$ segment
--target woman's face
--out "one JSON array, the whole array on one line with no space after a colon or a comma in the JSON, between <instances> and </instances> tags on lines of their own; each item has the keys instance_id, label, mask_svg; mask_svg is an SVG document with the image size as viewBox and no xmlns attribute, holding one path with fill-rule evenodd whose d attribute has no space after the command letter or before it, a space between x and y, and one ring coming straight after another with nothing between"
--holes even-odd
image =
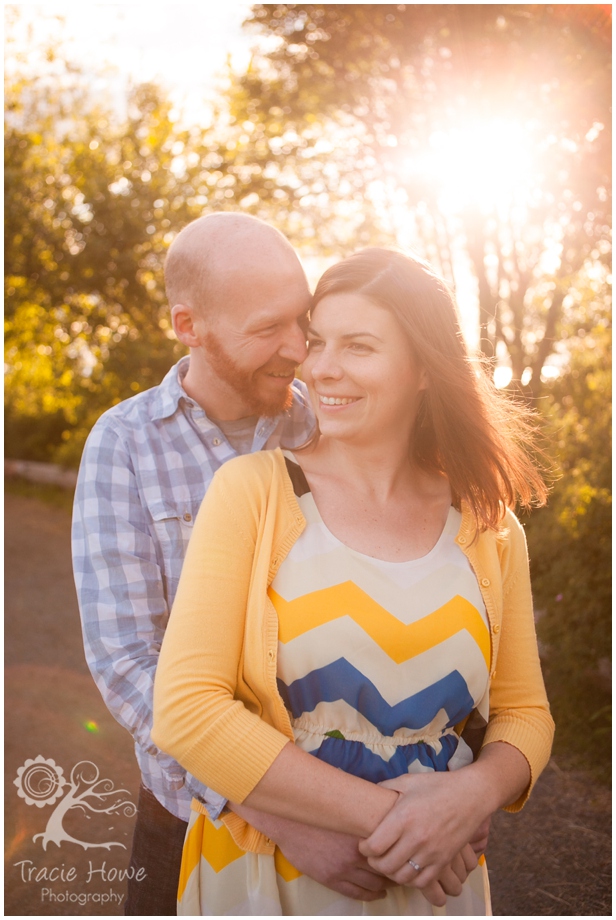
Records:
<instances>
[{"instance_id":1,"label":"woman's face","mask_svg":"<svg viewBox=\"0 0 616 920\"><path fill-rule=\"evenodd\" d=\"M421 394L426 385L425 373L413 356L403 329L395 316L363 295L355 293L336 293L323 297L313 311L308 334L308 355L303 365L303 377L307 384L323 436L360 444L395 439L409 441Z\"/></svg>"}]
</instances>

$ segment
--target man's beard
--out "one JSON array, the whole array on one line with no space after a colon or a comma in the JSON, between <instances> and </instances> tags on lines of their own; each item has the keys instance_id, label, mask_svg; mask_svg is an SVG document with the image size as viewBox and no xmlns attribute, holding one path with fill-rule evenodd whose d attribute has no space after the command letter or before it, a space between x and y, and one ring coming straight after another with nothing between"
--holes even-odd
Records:
<instances>
[{"instance_id":1,"label":"man's beard","mask_svg":"<svg viewBox=\"0 0 616 920\"><path fill-rule=\"evenodd\" d=\"M207 353L210 365L220 379L228 385L239 396L244 400L251 414L273 418L292 406L293 396L290 385L278 395L267 398L259 394L259 377L268 373L294 373L295 367L280 359L273 358L264 366L253 371L247 371L238 366L225 350L220 341L212 331L208 330L203 337L203 345Z\"/></svg>"}]
</instances>

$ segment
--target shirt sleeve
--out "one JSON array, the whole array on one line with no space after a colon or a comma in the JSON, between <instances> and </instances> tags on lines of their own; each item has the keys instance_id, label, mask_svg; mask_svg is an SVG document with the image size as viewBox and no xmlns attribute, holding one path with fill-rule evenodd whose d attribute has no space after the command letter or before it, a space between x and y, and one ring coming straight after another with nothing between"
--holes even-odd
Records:
<instances>
[{"instance_id":1,"label":"shirt sleeve","mask_svg":"<svg viewBox=\"0 0 616 920\"><path fill-rule=\"evenodd\" d=\"M81 618L86 659L97 686L110 712L131 734L141 750L153 756L172 789L184 778L185 771L172 757L160 751L151 738L154 676L169 613L160 561L157 555L158 548L149 531L147 513L141 501L131 453L121 430L104 417L94 427L86 444L79 472L74 505L72 536L74 573ZM215 816L223 809L225 800L191 777L189 791L207 805Z\"/></svg>"},{"instance_id":2,"label":"shirt sleeve","mask_svg":"<svg viewBox=\"0 0 616 920\"><path fill-rule=\"evenodd\" d=\"M154 543L148 529L145 511L141 503L131 456L119 433L112 425L102 420L93 429L84 449L75 496L72 536L74 574L81 617L86 659L95 681L110 711L145 751L156 756L158 752L150 737L154 673L168 616L161 572Z\"/></svg>"}]
</instances>

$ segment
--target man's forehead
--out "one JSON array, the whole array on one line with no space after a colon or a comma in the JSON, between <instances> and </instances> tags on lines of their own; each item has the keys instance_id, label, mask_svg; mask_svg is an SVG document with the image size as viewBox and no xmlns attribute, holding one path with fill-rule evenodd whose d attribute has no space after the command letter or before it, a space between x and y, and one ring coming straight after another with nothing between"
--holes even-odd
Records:
<instances>
[{"instance_id":1,"label":"man's forehead","mask_svg":"<svg viewBox=\"0 0 616 920\"><path fill-rule=\"evenodd\" d=\"M299 319L306 315L310 307L310 298L308 294L305 300L291 299L263 307L259 306L248 306L244 313L245 325L251 328L260 328L293 319Z\"/></svg>"},{"instance_id":2,"label":"man's forehead","mask_svg":"<svg viewBox=\"0 0 616 920\"><path fill-rule=\"evenodd\" d=\"M267 257L265 253L260 257L247 254L238 249L234 261L217 262L208 266L209 282L224 291L241 296L246 292L273 291L285 284L301 287L308 285L300 262L292 252L290 258L285 252L285 257L275 259Z\"/></svg>"}]
</instances>

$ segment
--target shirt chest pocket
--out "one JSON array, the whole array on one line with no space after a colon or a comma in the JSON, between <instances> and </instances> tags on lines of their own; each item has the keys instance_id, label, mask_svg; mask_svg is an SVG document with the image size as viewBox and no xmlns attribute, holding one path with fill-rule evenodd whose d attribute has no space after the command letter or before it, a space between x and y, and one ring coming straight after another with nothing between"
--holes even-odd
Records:
<instances>
[{"instance_id":1,"label":"shirt chest pocket","mask_svg":"<svg viewBox=\"0 0 616 920\"><path fill-rule=\"evenodd\" d=\"M159 564L163 577L165 593L169 607L173 603L184 559L193 528L194 521L202 499L179 502L174 505L168 503L160 504L150 508L153 532Z\"/></svg>"}]
</instances>

